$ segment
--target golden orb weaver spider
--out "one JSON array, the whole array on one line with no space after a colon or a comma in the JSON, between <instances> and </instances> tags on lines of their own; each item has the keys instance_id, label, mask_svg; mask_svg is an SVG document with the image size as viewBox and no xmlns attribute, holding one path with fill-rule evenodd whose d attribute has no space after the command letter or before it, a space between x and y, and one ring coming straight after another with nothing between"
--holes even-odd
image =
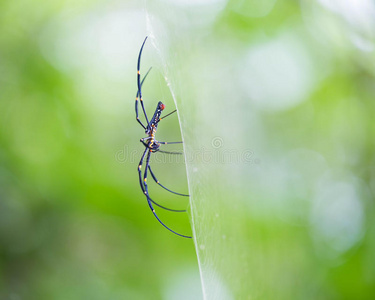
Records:
<instances>
[{"instance_id":1,"label":"golden orb weaver spider","mask_svg":"<svg viewBox=\"0 0 375 300\"><path fill-rule=\"evenodd\" d=\"M149 195L147 181L148 171L149 171L154 181L161 187L170 192L180 196L190 196L188 195L175 192L162 185L156 177L150 165L150 161L151 153L158 152L169 154L178 154L171 152L159 150L160 145L175 144L179 144L183 142L162 142L155 139L158 125L161 120L176 112L175 110L161 118L162 111L165 109L165 105L160 101L158 103L153 116L150 121L147 116L143 101L141 88L145 80L151 69L149 69L141 81L140 69L140 65L143 48L147 39L147 35L139 52L137 67L137 83L138 89L135 102L136 119L145 131L148 136L139 140L146 147L141 157L138 167L139 180L142 191L146 197L149 206L153 214L160 224L173 233L184 238L191 238L191 236L184 235L176 232L163 223L158 216L153 206L153 204L163 209L174 212L186 212L186 210L177 210L168 208L161 205L152 200ZM146 121L146 125L143 124L139 117L138 108L139 101L141 104L142 110ZM142 166L146 155L145 169L142 177Z\"/></svg>"}]
</instances>

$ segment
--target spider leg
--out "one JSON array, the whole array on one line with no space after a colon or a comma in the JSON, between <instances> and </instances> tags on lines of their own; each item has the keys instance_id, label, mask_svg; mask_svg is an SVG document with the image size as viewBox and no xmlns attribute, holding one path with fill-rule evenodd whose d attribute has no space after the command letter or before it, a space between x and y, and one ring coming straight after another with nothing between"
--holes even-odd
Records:
<instances>
[{"instance_id":1,"label":"spider leg","mask_svg":"<svg viewBox=\"0 0 375 300\"><path fill-rule=\"evenodd\" d=\"M165 225L159 218L155 212L155 211L150 201L148 201L149 206L153 213L155 217L159 222L162 225L167 229L173 233L179 236L186 238L193 238L190 236L188 236L180 234L174 231Z\"/></svg>"},{"instance_id":2,"label":"spider leg","mask_svg":"<svg viewBox=\"0 0 375 300\"><path fill-rule=\"evenodd\" d=\"M184 153L182 152L171 152L160 150L156 151L158 152L168 154L172 154L181 155Z\"/></svg>"},{"instance_id":3,"label":"spider leg","mask_svg":"<svg viewBox=\"0 0 375 300\"><path fill-rule=\"evenodd\" d=\"M186 212L186 210L177 210L168 208L161 205L152 200L150 197L147 197L150 202L151 202L157 206L165 210L167 210L173 212Z\"/></svg>"},{"instance_id":4,"label":"spider leg","mask_svg":"<svg viewBox=\"0 0 375 300\"><path fill-rule=\"evenodd\" d=\"M163 119L176 112L178 110L175 110L170 113L164 116L159 118L159 120L155 123L157 124L158 123Z\"/></svg>"},{"instance_id":5,"label":"spider leg","mask_svg":"<svg viewBox=\"0 0 375 300\"><path fill-rule=\"evenodd\" d=\"M143 145L147 148L148 148L148 146L146 142L144 142L148 140L152 137L145 137L147 138L142 138L141 137L140 142L144 144Z\"/></svg>"},{"instance_id":6,"label":"spider leg","mask_svg":"<svg viewBox=\"0 0 375 300\"><path fill-rule=\"evenodd\" d=\"M169 144L179 144L184 143L182 141L176 142L163 142L157 141L157 143L166 145Z\"/></svg>"},{"instance_id":7,"label":"spider leg","mask_svg":"<svg viewBox=\"0 0 375 300\"><path fill-rule=\"evenodd\" d=\"M141 88L140 72L140 68L141 56L144 45L148 37L146 35L146 37L141 47L138 58L137 69L137 76L138 92L142 108L144 114L146 119L147 124L149 124L148 118L144 107L142 95ZM139 97L135 98L138 99L138 98ZM136 101L137 103L137 100Z\"/></svg>"},{"instance_id":8,"label":"spider leg","mask_svg":"<svg viewBox=\"0 0 375 300\"><path fill-rule=\"evenodd\" d=\"M146 148L142 156L139 164L138 167L139 180L142 191L146 196L148 201L152 202L153 203L163 209L174 212L186 212L186 210L177 210L168 208L161 205L157 203L149 197L148 192L146 193L142 178L142 172L141 170L144 158L147 152L148 148Z\"/></svg>"},{"instance_id":9,"label":"spider leg","mask_svg":"<svg viewBox=\"0 0 375 300\"><path fill-rule=\"evenodd\" d=\"M176 194L177 195L184 196L188 196L190 195L178 193L171 190L167 188L159 182L155 175L154 174L152 170L150 165L149 164L148 168L155 182L163 188L172 193Z\"/></svg>"},{"instance_id":10,"label":"spider leg","mask_svg":"<svg viewBox=\"0 0 375 300\"><path fill-rule=\"evenodd\" d=\"M136 119L145 130L146 128L144 124L143 124L139 118L138 109L138 102L139 92L138 90L136 96L135 105ZM145 75L141 82L141 88L143 84L143 83L147 77L147 76L149 73L151 69L151 66Z\"/></svg>"},{"instance_id":11,"label":"spider leg","mask_svg":"<svg viewBox=\"0 0 375 300\"><path fill-rule=\"evenodd\" d=\"M150 150L147 155L145 168L144 175L143 179L144 183L145 192L148 202L150 208L155 217L159 222L162 225L167 229L173 233L179 236L187 238L191 238L191 236L188 236L180 234L174 231L163 223L159 218L156 213L150 200L149 199L148 189L147 182L147 170L148 170L151 153Z\"/></svg>"},{"instance_id":12,"label":"spider leg","mask_svg":"<svg viewBox=\"0 0 375 300\"><path fill-rule=\"evenodd\" d=\"M148 151L148 148L146 148L141 157L138 167L139 181L142 191L144 192L144 188L142 180L142 172L141 170L143 162L145 156Z\"/></svg>"}]
</instances>

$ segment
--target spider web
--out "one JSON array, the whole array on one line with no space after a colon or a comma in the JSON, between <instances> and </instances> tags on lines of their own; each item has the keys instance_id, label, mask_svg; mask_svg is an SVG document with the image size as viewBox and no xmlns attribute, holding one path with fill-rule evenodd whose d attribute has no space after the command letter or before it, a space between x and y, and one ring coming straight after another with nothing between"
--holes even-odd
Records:
<instances>
[{"instance_id":1,"label":"spider web","mask_svg":"<svg viewBox=\"0 0 375 300\"><path fill-rule=\"evenodd\" d=\"M203 147L212 148L213 143L218 143L215 147L220 148L225 135L216 136L214 131L204 129L210 128L211 124L202 124L206 117L204 113L200 115L193 109L200 100L192 101L188 95L192 95L192 91L184 92L191 87L191 83L183 84L186 80L183 70L186 65L182 56L172 52L168 55L166 49L172 48L177 37L165 32L163 27L155 20L153 15L147 11L146 18L147 27L150 40L160 59L163 73L177 110L184 150L190 199L190 220L200 273L202 289L204 299L233 299L225 280L227 275L231 274L230 268L236 264L229 256L223 266L222 262L223 252L227 251L228 240L225 231L222 230L225 223L227 205L221 206L220 203L227 202L227 195L218 191L217 187L219 182L225 182L220 173L221 166L212 161L206 162L203 157L204 151ZM223 107L219 114L224 115L226 111ZM187 43L187 40L180 40L180 42ZM228 239L232 239L229 232ZM208 100L205 105L209 106Z\"/></svg>"},{"instance_id":2,"label":"spider web","mask_svg":"<svg viewBox=\"0 0 375 300\"><path fill-rule=\"evenodd\" d=\"M306 102L319 85L319 70L326 61L310 50L310 41L304 38L309 32L282 28L273 37L257 36L262 26L253 24L257 29L245 28L251 38L239 35L232 39L225 30L228 20L224 17L217 22L223 27L204 27L200 22L205 22L213 7L188 10L165 0L154 5L152 1L147 2L147 24L154 46L160 57L164 74L177 109L184 150L190 198L190 218L201 278L204 299L273 299L310 298L321 293L321 279L326 277L329 263L339 264L346 260L347 251L357 246L363 235L363 200L360 195L361 186L353 175L335 175L336 170L329 167L329 159L311 145L320 145L321 140L313 137L317 133L325 135L326 128L307 130L314 127L314 113ZM312 136L305 140L298 128L300 124ZM326 286L322 291L329 294L333 286ZM321 108L330 109L322 104Z\"/></svg>"}]
</instances>

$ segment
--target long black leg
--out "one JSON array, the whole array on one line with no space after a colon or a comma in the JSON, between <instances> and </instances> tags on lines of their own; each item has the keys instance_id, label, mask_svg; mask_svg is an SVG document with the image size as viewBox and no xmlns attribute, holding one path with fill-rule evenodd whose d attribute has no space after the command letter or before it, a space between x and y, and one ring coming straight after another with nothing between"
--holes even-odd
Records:
<instances>
[{"instance_id":1,"label":"long black leg","mask_svg":"<svg viewBox=\"0 0 375 300\"><path fill-rule=\"evenodd\" d=\"M164 116L159 118L159 119L156 123L156 124L162 120L163 119L164 119L177 111L178 110L175 110L170 113Z\"/></svg>"},{"instance_id":2,"label":"long black leg","mask_svg":"<svg viewBox=\"0 0 375 300\"><path fill-rule=\"evenodd\" d=\"M179 144L184 143L182 141L176 142L163 142L157 141L157 143L162 144L166 144L164 145L171 144Z\"/></svg>"},{"instance_id":3,"label":"long black leg","mask_svg":"<svg viewBox=\"0 0 375 300\"><path fill-rule=\"evenodd\" d=\"M139 54L137 66L137 76L138 92L142 108L144 114L146 119L147 124L149 124L148 118L144 107L142 95L141 88L140 72L140 68L141 56L144 45L148 37L146 35L146 37L141 47Z\"/></svg>"},{"instance_id":4,"label":"long black leg","mask_svg":"<svg viewBox=\"0 0 375 300\"><path fill-rule=\"evenodd\" d=\"M139 180L142 191L146 196L148 199L148 201L150 201L161 208L169 211L176 212L186 212L186 210L177 210L168 208L163 206L159 204L154 201L149 197L148 192L146 193L142 178L142 172L141 170L144 158L147 152L148 148L146 148L141 158L140 162L138 166Z\"/></svg>"},{"instance_id":5,"label":"long black leg","mask_svg":"<svg viewBox=\"0 0 375 300\"><path fill-rule=\"evenodd\" d=\"M184 153L182 152L174 152L159 150L156 151L158 152L168 154L174 154L181 155ZM147 143L145 141L151 138L149 137L145 138L140 139L140 140L146 148L148 147ZM165 142L157 142L159 143L164 144L168 144L183 143L181 142L173 142L169 143Z\"/></svg>"},{"instance_id":6,"label":"long black leg","mask_svg":"<svg viewBox=\"0 0 375 300\"><path fill-rule=\"evenodd\" d=\"M139 92L138 90L136 96L135 105L136 119L145 130L146 128L139 118L138 109L138 100ZM149 73L151 69L151 66L150 68L145 75L141 82L141 88L143 84Z\"/></svg>"},{"instance_id":7,"label":"long black leg","mask_svg":"<svg viewBox=\"0 0 375 300\"><path fill-rule=\"evenodd\" d=\"M178 233L174 231L167 226L160 220L155 211L150 200L149 199L148 189L147 180L147 173L149 165L150 158L151 152L149 151L147 155L146 162L145 170L144 173L144 177L143 181L144 181L145 192L148 202L150 208L156 219L167 229L173 233L179 236L187 238L191 238L190 236L186 236Z\"/></svg>"},{"instance_id":8,"label":"long black leg","mask_svg":"<svg viewBox=\"0 0 375 300\"><path fill-rule=\"evenodd\" d=\"M174 231L165 225L159 218L155 212L154 208L153 207L151 202L149 200L148 202L149 206L152 211L152 212L157 220L158 220L161 225L162 225L167 229L173 233L179 236L186 238L193 238L190 236L188 236L180 234Z\"/></svg>"},{"instance_id":9,"label":"long black leg","mask_svg":"<svg viewBox=\"0 0 375 300\"><path fill-rule=\"evenodd\" d=\"M188 196L190 195L178 193L171 190L167 188L159 182L159 181L154 174L152 170L150 164L148 167L151 174L155 182L163 188L172 193L176 194L177 195L184 196Z\"/></svg>"},{"instance_id":10,"label":"long black leg","mask_svg":"<svg viewBox=\"0 0 375 300\"><path fill-rule=\"evenodd\" d=\"M165 210L173 212L186 212L186 210L177 210L168 208L161 205L156 202L149 197L147 197L149 201L150 201L157 206Z\"/></svg>"},{"instance_id":11,"label":"long black leg","mask_svg":"<svg viewBox=\"0 0 375 300\"><path fill-rule=\"evenodd\" d=\"M152 138L150 137L144 137L146 138L142 138L141 137L140 142L142 142L145 147L148 148L148 146L146 142L148 140Z\"/></svg>"},{"instance_id":12,"label":"long black leg","mask_svg":"<svg viewBox=\"0 0 375 300\"><path fill-rule=\"evenodd\" d=\"M171 154L181 155L184 153L182 152L171 152L160 150L156 151L160 153Z\"/></svg>"},{"instance_id":13,"label":"long black leg","mask_svg":"<svg viewBox=\"0 0 375 300\"><path fill-rule=\"evenodd\" d=\"M138 167L139 181L142 191L144 192L144 188L142 180L142 172L141 170L143 162L145 156L148 151L148 148L146 148L141 157Z\"/></svg>"}]
</instances>

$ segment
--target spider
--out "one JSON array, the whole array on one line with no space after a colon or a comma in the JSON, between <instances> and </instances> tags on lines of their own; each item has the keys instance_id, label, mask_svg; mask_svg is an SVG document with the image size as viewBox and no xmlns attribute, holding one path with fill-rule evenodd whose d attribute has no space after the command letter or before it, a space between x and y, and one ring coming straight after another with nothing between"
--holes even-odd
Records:
<instances>
[{"instance_id":1,"label":"spider","mask_svg":"<svg viewBox=\"0 0 375 300\"><path fill-rule=\"evenodd\" d=\"M142 93L141 89L144 82L151 69L149 69L141 81L140 68L141 57L143 48L147 39L147 35L144 40L139 53L137 67L137 82L138 90L136 96L135 105L136 119L145 131L148 136L139 140L146 147L141 157L138 167L139 180L142 191L145 195L149 206L154 216L166 229L179 236L186 238L191 238L191 236L187 236L176 232L163 223L158 216L153 206L153 204L163 209L174 212L186 212L186 210L177 210L168 208L161 205L152 200L149 195L147 181L148 171L149 171L154 181L160 186L171 193L181 196L189 196L189 195L178 193L171 190L162 185L156 177L150 165L150 161L151 153L158 152L169 154L181 154L178 152L169 152L160 150L160 145L175 144L179 144L183 142L162 142L155 139L158 125L160 121L176 112L176 109L162 118L161 115L166 106L160 101L159 101L153 116L149 122L143 102ZM143 124L139 117L138 108L138 102L140 101L143 113L146 120L146 125ZM145 169L142 177L142 166L146 155L146 160Z\"/></svg>"}]
</instances>

